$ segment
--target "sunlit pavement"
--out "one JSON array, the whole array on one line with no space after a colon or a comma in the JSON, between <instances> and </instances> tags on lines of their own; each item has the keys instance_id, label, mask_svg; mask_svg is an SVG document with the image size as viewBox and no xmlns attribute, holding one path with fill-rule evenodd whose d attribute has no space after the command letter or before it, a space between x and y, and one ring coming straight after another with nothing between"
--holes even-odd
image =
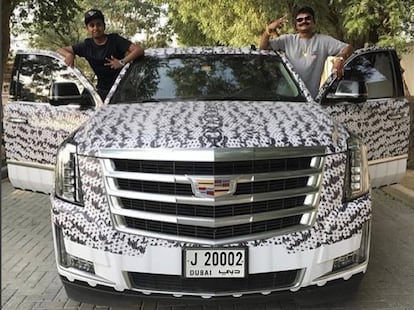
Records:
<instances>
[{"instance_id":1,"label":"sunlit pavement","mask_svg":"<svg viewBox=\"0 0 414 310\"><path fill-rule=\"evenodd\" d=\"M79 303L68 299L57 274L53 249L50 219L50 203L47 195L13 189L7 179L2 181L2 203L1 208L2 230L2 309L138 309L142 310L191 309L216 309L220 310L231 309L337 309L414 309L414 192L407 187L413 186L414 173L411 171L404 180L404 185L395 185L373 190L373 223L370 265L357 293L349 295L340 290L335 295L322 293L309 295L297 294L300 298L280 298L272 295L270 299L262 298L252 301L235 300L237 302L218 303L211 301L191 305L179 303L173 306L167 302L155 301L144 301L134 307L125 308L100 306Z\"/></svg>"}]
</instances>

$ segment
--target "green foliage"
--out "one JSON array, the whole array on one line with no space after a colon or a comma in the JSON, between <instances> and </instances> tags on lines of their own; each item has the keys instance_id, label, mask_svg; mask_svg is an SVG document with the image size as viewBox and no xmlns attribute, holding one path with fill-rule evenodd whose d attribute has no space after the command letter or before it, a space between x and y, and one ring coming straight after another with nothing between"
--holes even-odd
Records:
<instances>
[{"instance_id":1,"label":"green foliage","mask_svg":"<svg viewBox=\"0 0 414 310\"><path fill-rule=\"evenodd\" d=\"M208 37L199 29L197 20L176 18L180 15L180 11L176 7L171 5L168 12L169 22L171 26L176 32L179 28L177 40L180 45L189 46L203 46L218 45L216 41Z\"/></svg>"},{"instance_id":2,"label":"green foliage","mask_svg":"<svg viewBox=\"0 0 414 310\"><path fill-rule=\"evenodd\" d=\"M170 25L161 22L166 13L164 8L147 1L137 0L127 0L117 1L103 0L97 5L96 1L88 0L39 0L35 2L29 1L20 2L11 19L14 34L25 33L30 35L30 45L35 48L39 48L56 50L56 48L73 44L83 39L87 36L84 23L84 12L92 8L99 9L105 14L106 32L116 32L135 41L142 46L148 46L159 47L168 45L172 36ZM133 37L139 33L144 39L140 41Z\"/></svg>"},{"instance_id":3,"label":"green foliage","mask_svg":"<svg viewBox=\"0 0 414 310\"><path fill-rule=\"evenodd\" d=\"M213 44L220 45L247 46L251 44L257 44L260 36L267 24L273 20L282 16L287 16L290 20L294 9L299 6L309 5L322 12L326 11L325 7L328 6L328 1L299 1L287 0L283 1L261 0L243 0L235 1L217 0L213 2L208 0L191 1L189 0L152 0L159 4L164 3L168 4L169 8L169 18L180 43L186 45L209 45ZM330 20L323 18L324 21L320 23L322 30L335 28L331 25L339 20L333 18ZM284 27L283 32L293 32L292 22Z\"/></svg>"},{"instance_id":4,"label":"green foliage","mask_svg":"<svg viewBox=\"0 0 414 310\"><path fill-rule=\"evenodd\" d=\"M84 12L92 8L100 9L105 14L106 32L115 32L134 41L142 47L167 47L173 35L171 28L166 22L162 23L162 19L166 14L165 8L147 1L137 0L125 0L117 1L103 0L98 3L91 0L39 0L34 2L26 0L16 2L11 18L12 30L15 35L24 33L30 35L29 43L32 48L55 50L60 47L71 45L80 41L87 37L84 21ZM85 59L77 58L76 63L77 67L90 79L95 77ZM133 36L141 33L140 40Z\"/></svg>"},{"instance_id":5,"label":"green foliage","mask_svg":"<svg viewBox=\"0 0 414 310\"><path fill-rule=\"evenodd\" d=\"M367 45L394 46L402 52L406 50L407 46L407 40L412 39L414 34L413 29L414 18L413 14L414 4L413 0L384 0L380 2L365 0L352 0L346 2L346 8L344 9L345 27L348 38L354 38L355 44L359 46Z\"/></svg>"},{"instance_id":6,"label":"green foliage","mask_svg":"<svg viewBox=\"0 0 414 310\"><path fill-rule=\"evenodd\" d=\"M39 0L35 1L27 0L20 0L12 1L10 21L13 34L23 33L27 29L32 29L34 24L37 30L41 30L54 28L57 25L65 25L67 21L72 20L79 12L80 8L75 0ZM65 31L65 29L61 29L61 31Z\"/></svg>"},{"instance_id":7,"label":"green foliage","mask_svg":"<svg viewBox=\"0 0 414 310\"><path fill-rule=\"evenodd\" d=\"M305 1L291 0L239 0L235 1L221 0L212 1L208 0L126 0L114 1L104 0L97 3L91 0L38 0L34 2L27 0L17 0L12 2L12 8L20 7L11 18L13 31L18 32L30 32L33 46L54 49L58 46L64 46L78 41L86 36L83 21L83 12L94 7L102 10L105 14L108 32L117 32L131 39L136 32L142 34L143 40L136 42L144 47L157 47L169 45L174 33L180 45L227 45L240 46L257 45L261 34L268 23L275 19L285 15L292 19L292 13L297 6L309 5L314 8L316 14L317 30L322 33L330 34L339 39L350 43L356 48L373 44L394 46L401 52L405 51L407 40L414 40L414 0L385 0L380 2L372 0L309 0ZM293 24L289 23L280 31L283 33L294 32ZM168 23L163 22L164 15L168 15Z\"/></svg>"},{"instance_id":8,"label":"green foliage","mask_svg":"<svg viewBox=\"0 0 414 310\"><path fill-rule=\"evenodd\" d=\"M394 46L402 52L406 49L408 39L413 39L414 9L414 0L385 0L380 2L372 0L310 0L306 1L284 0L240 0L236 1L220 0L213 1L207 0L151 0L159 5L166 3L169 7L169 20L178 38L179 43L185 45L223 45L246 46L259 43L260 36L268 23L286 14L292 21L292 13L296 7L306 5L312 7L316 13L317 30L322 33L329 34L339 39L350 43L356 48L371 44ZM295 32L291 23L281 30L282 33Z\"/></svg>"},{"instance_id":9,"label":"green foliage","mask_svg":"<svg viewBox=\"0 0 414 310\"><path fill-rule=\"evenodd\" d=\"M167 1L169 6L170 12L169 17L174 29L178 36L178 41L183 44L190 45L233 45L237 46L255 44L257 40L257 35L262 31L266 21L276 17L265 13L261 6L265 5L280 8L284 6L276 5L274 1L243 0L237 1L215 0L217 1L201 0L197 1L179 0Z\"/></svg>"},{"instance_id":10,"label":"green foliage","mask_svg":"<svg viewBox=\"0 0 414 310\"><path fill-rule=\"evenodd\" d=\"M58 24L65 25L64 21L71 20L77 13L79 8L75 1L76 0L38 0L36 1L28 0L1 1L2 11L2 38L2 65L5 66L8 57L10 46L10 37L11 33L15 34L24 33L28 33L25 31L35 25L41 30L53 28L51 26ZM61 31L65 31L65 29L61 29ZM2 72L0 76L2 80Z\"/></svg>"},{"instance_id":11,"label":"green foliage","mask_svg":"<svg viewBox=\"0 0 414 310\"><path fill-rule=\"evenodd\" d=\"M135 0L125 0L115 1L105 0L101 1L97 6L96 1L86 0L78 0L79 4L83 7L85 11L91 8L95 8L99 9L104 13L106 20L107 30L111 32L117 32L126 37L131 38L138 33L143 34L148 41L160 43L161 38L165 39L171 35L171 32L168 26L162 25L162 18L167 14L164 7L155 5L149 1ZM148 45L149 42L144 42ZM165 44L169 41L167 40L164 44Z\"/></svg>"}]
</instances>

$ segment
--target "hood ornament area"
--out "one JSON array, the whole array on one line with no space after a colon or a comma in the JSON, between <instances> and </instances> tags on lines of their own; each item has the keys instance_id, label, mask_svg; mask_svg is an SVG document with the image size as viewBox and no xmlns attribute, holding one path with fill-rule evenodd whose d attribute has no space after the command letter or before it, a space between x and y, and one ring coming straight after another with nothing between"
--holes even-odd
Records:
<instances>
[{"instance_id":1,"label":"hood ornament area","mask_svg":"<svg viewBox=\"0 0 414 310\"><path fill-rule=\"evenodd\" d=\"M191 183L193 193L196 197L203 198L219 198L232 195L235 193L237 183L236 179L231 179L233 178L226 176L221 177L188 177Z\"/></svg>"}]
</instances>

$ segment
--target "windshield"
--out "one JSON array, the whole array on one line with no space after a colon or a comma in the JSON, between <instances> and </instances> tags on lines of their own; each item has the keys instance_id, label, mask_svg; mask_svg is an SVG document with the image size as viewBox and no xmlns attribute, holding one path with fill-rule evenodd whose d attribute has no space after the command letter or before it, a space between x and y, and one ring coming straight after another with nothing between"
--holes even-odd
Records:
<instances>
[{"instance_id":1,"label":"windshield","mask_svg":"<svg viewBox=\"0 0 414 310\"><path fill-rule=\"evenodd\" d=\"M273 56L245 54L246 55L182 55L166 58L159 58L147 56L131 65L112 98L110 103L135 103L152 101L179 100L230 100L271 101L277 100L290 101L306 101L297 83L281 61L279 57Z\"/></svg>"}]
</instances>

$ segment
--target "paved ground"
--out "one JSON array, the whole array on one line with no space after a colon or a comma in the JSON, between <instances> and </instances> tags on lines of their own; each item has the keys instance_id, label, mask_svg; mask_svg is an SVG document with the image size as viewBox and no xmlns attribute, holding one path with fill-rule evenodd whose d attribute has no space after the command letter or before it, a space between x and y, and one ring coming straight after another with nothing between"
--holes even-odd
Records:
<instances>
[{"instance_id":1,"label":"paved ground","mask_svg":"<svg viewBox=\"0 0 414 310\"><path fill-rule=\"evenodd\" d=\"M172 306L167 303L153 302L143 302L138 306L122 309L159 310L181 310L188 309L223 310L232 309L237 310L257 309L261 310L280 309L371 309L414 309L414 195L410 190L402 191L399 185L373 190L373 233L370 265L357 293L353 295L340 290L333 294L312 295L312 302L307 302L306 296L298 299L289 297L282 299L259 299L255 301L220 304L205 303L201 305L180 305ZM68 299L56 271L52 242L49 209L49 197L43 194L31 193L13 189L7 180L2 180L2 204L1 208L2 228L2 283L1 308L13 310L34 309L120 309L78 303Z\"/></svg>"}]
</instances>

